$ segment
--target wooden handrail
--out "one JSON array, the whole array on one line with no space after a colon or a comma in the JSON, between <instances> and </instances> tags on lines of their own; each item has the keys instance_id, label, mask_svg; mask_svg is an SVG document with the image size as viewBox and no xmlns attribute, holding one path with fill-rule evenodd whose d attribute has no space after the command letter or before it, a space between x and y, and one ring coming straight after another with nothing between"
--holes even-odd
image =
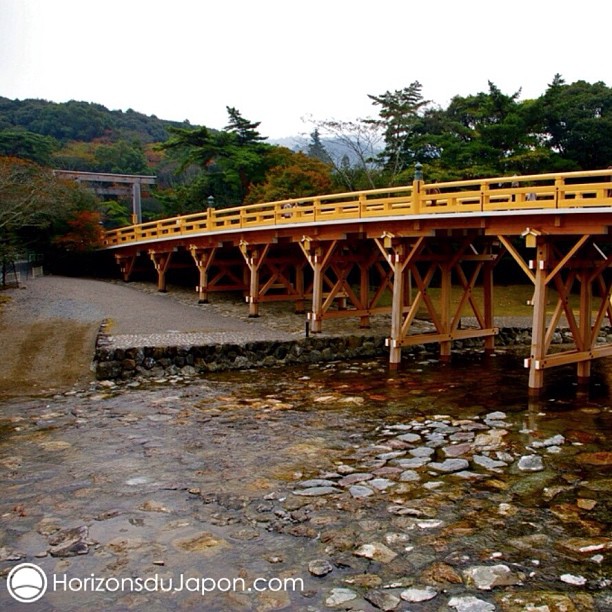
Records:
<instances>
[{"instance_id":1,"label":"wooden handrail","mask_svg":"<svg viewBox=\"0 0 612 612\"><path fill-rule=\"evenodd\" d=\"M217 233L239 229L256 229L291 224L307 224L378 217L400 217L412 215L429 215L533 209L603 207L612 207L612 169L591 171L499 177L438 183L415 182L409 186L386 188L299 198L221 209L209 209L202 212L124 227L105 232L104 248L108 248L166 238Z\"/></svg>"}]
</instances>

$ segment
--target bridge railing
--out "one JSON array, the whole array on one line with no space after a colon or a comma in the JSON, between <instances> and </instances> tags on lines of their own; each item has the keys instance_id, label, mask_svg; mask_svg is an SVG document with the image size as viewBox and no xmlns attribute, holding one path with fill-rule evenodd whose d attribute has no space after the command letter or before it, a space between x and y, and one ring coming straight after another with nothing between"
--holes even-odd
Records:
<instances>
[{"instance_id":1,"label":"bridge railing","mask_svg":"<svg viewBox=\"0 0 612 612\"><path fill-rule=\"evenodd\" d=\"M108 248L135 243L193 235L296 224L308 224L380 217L398 217L412 215L428 215L535 209L556 209L612 206L612 169L593 171L489 178L476 180L439 183L426 183L418 180L409 186L325 195L221 209L210 209L198 213L154 221L107 231L103 245Z\"/></svg>"}]
</instances>

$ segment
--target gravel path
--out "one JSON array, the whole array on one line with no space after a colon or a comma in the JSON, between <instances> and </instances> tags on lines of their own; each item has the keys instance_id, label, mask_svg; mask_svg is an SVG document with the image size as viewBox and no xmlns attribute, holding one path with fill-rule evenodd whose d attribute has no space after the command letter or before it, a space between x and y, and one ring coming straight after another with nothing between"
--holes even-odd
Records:
<instances>
[{"instance_id":1,"label":"gravel path","mask_svg":"<svg viewBox=\"0 0 612 612\"><path fill-rule=\"evenodd\" d=\"M51 392L92 380L91 362L100 326L104 323L109 345L113 347L196 345L296 339L305 335L305 316L294 314L292 304L283 302L262 304L259 318L249 318L246 304L235 295L213 294L210 304L198 305L194 292L182 287L171 287L168 294L159 294L153 284L112 282L75 278L49 276L28 281L24 287L3 292L0 296L10 298L0 309L0 345L3 353L0 362L0 396ZM361 333L387 336L390 329L390 316L379 315L371 318L371 328L359 330L354 318L324 321L323 335L339 335ZM500 326L529 327L531 321L521 318L496 320Z\"/></svg>"},{"instance_id":2,"label":"gravel path","mask_svg":"<svg viewBox=\"0 0 612 612\"><path fill-rule=\"evenodd\" d=\"M151 293L121 284L84 279L49 276L29 281L23 287L3 292L1 296L10 298L0 312L0 343L2 350L0 365L0 396L46 393L89 381L93 375L90 368L97 335L103 322L107 322L106 332L111 334L110 341L117 346L170 345L177 344L229 342L282 339L293 336L287 331L267 328L259 319L249 322L221 314L219 307L198 306L194 297L192 306L165 294Z\"/></svg>"}]
</instances>

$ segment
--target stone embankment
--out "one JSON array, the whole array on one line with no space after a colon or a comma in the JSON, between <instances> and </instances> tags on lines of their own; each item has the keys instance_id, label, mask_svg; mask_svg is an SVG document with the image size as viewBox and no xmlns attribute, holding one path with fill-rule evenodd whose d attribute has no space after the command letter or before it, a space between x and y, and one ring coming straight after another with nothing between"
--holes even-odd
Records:
<instances>
[{"instance_id":1,"label":"stone embankment","mask_svg":"<svg viewBox=\"0 0 612 612\"><path fill-rule=\"evenodd\" d=\"M193 345L114 347L111 339L102 332L98 338L94 362L96 375L99 380L111 379L128 379L139 376L147 378L181 374L186 376L210 372L284 366L383 356L388 352L383 335L356 335L304 337L300 339L219 343ZM530 330L520 327L502 328L496 339L496 346L503 348L517 348L527 346L531 340ZM554 334L553 344L561 345L572 340L568 330L560 330ZM482 340L477 340L455 342L454 349L473 349L482 346ZM417 345L403 349L403 355L419 354L427 349L424 345ZM601 341L610 340L608 331L601 334Z\"/></svg>"}]
</instances>

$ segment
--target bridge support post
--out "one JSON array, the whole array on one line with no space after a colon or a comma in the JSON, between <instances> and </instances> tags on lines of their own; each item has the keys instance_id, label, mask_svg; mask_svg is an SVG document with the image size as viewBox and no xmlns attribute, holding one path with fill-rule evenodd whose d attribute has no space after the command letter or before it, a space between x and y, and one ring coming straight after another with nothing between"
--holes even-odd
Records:
<instances>
[{"instance_id":1,"label":"bridge support post","mask_svg":"<svg viewBox=\"0 0 612 612\"><path fill-rule=\"evenodd\" d=\"M137 254L124 255L116 254L115 257L116 261L120 268L121 273L123 277L124 282L129 282L132 274L137 256Z\"/></svg>"},{"instance_id":2,"label":"bridge support post","mask_svg":"<svg viewBox=\"0 0 612 612\"><path fill-rule=\"evenodd\" d=\"M494 302L493 296L494 288L493 270L495 264L492 262L487 262L483 267L483 278L482 282L483 294L484 322L485 328L489 329L493 328L494 320L493 308ZM495 335L485 337L484 349L486 354L493 354L495 347Z\"/></svg>"},{"instance_id":3,"label":"bridge support post","mask_svg":"<svg viewBox=\"0 0 612 612\"><path fill-rule=\"evenodd\" d=\"M320 256L315 255L311 264L313 271L313 287L311 312L309 317L311 322L311 332L316 333L320 333L322 332L323 278L323 263L320 258Z\"/></svg>"},{"instance_id":4,"label":"bridge support post","mask_svg":"<svg viewBox=\"0 0 612 612\"><path fill-rule=\"evenodd\" d=\"M594 342L593 331L591 326L592 322L592 281L588 271L584 271L581 275L580 298L580 333L582 342L583 350L588 350L593 346ZM577 362L577 379L579 385L585 385L589 383L591 372L591 359Z\"/></svg>"},{"instance_id":5,"label":"bridge support post","mask_svg":"<svg viewBox=\"0 0 612 612\"><path fill-rule=\"evenodd\" d=\"M260 278L260 268L264 260L270 246L269 244L264 245L262 251L258 248L254 248L245 241L241 241L240 245L240 249L250 273L249 278L249 292L246 298L249 305L249 317L254 318L259 317Z\"/></svg>"},{"instance_id":6,"label":"bridge support post","mask_svg":"<svg viewBox=\"0 0 612 612\"><path fill-rule=\"evenodd\" d=\"M401 349L416 310L410 307L407 317L404 318L406 304L410 304L411 296L407 294L406 285L407 287L409 266L420 253L424 244L424 238L419 238L413 246L389 233L385 233L381 239L374 239L377 245L391 269L393 278L392 291L391 334L387 341L389 348L389 367L393 370L398 369L401 362Z\"/></svg>"},{"instance_id":7,"label":"bridge support post","mask_svg":"<svg viewBox=\"0 0 612 612\"><path fill-rule=\"evenodd\" d=\"M398 249L391 259L391 263L393 271L392 305L391 324L391 335L388 342L390 347L389 360L390 368L395 370L398 369L401 362L401 343L402 335L405 289L404 285L405 277L404 273L405 265L402 259L403 249Z\"/></svg>"},{"instance_id":8,"label":"bridge support post","mask_svg":"<svg viewBox=\"0 0 612 612\"><path fill-rule=\"evenodd\" d=\"M452 285L451 278L451 265L448 261L441 265L441 279L440 302L440 318L443 334L448 334L450 339L451 323L451 289ZM441 361L446 362L450 360L452 344L450 340L440 341L440 357Z\"/></svg>"},{"instance_id":9,"label":"bridge support post","mask_svg":"<svg viewBox=\"0 0 612 612\"><path fill-rule=\"evenodd\" d=\"M537 393L542 389L544 382L544 371L542 365L547 352L546 339L546 313L547 291L547 276L550 246L545 238L538 236L536 246L537 250L535 264L536 268L534 282L532 338L529 362L529 389L531 393Z\"/></svg>"},{"instance_id":10,"label":"bridge support post","mask_svg":"<svg viewBox=\"0 0 612 612\"><path fill-rule=\"evenodd\" d=\"M324 272L337 245L337 240L334 240L325 248L317 241L305 236L300 242L300 246L306 257L313 271L312 309L309 317L311 325L309 330L313 333L321 333L324 308L323 310L323 294Z\"/></svg>"},{"instance_id":11,"label":"bridge support post","mask_svg":"<svg viewBox=\"0 0 612 612\"><path fill-rule=\"evenodd\" d=\"M158 281L157 285L158 291L164 293L167 291L166 284L166 273L169 267L173 251L165 252L157 252L151 249L149 252L150 257L153 262L158 275Z\"/></svg>"},{"instance_id":12,"label":"bridge support post","mask_svg":"<svg viewBox=\"0 0 612 612\"><path fill-rule=\"evenodd\" d=\"M370 291L369 272L369 266L362 264L360 266L360 299L362 304L368 304L370 299L369 296ZM369 315L365 315L360 318L359 328L366 329L370 327L370 320Z\"/></svg>"},{"instance_id":13,"label":"bridge support post","mask_svg":"<svg viewBox=\"0 0 612 612\"><path fill-rule=\"evenodd\" d=\"M199 273L199 283L196 289L198 293L198 304L206 304L209 302L208 297L208 272L214 258L216 252L216 248L199 248L192 244L189 248L191 254Z\"/></svg>"}]
</instances>

